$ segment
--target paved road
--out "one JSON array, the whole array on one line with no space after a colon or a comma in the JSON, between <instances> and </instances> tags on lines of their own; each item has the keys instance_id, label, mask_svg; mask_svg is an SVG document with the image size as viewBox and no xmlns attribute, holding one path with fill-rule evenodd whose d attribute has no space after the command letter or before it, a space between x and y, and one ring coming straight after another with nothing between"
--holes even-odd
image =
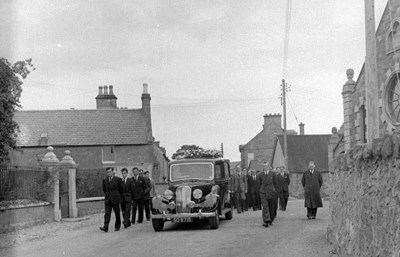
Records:
<instances>
[{"instance_id":1,"label":"paved road","mask_svg":"<svg viewBox=\"0 0 400 257\"><path fill-rule=\"evenodd\" d=\"M73 224L63 223L56 223L48 228L40 226L26 230L25 235L28 239L19 239L14 246L0 249L0 256L4 257L25 256L108 256L172 256L244 256L248 257L257 256L269 256L273 257L294 256L320 257L331 256L329 252L332 248L326 240L326 229L328 221L328 202L324 202L324 208L320 209L316 220L308 220L305 216L305 209L301 200L289 201L287 211L278 213L278 216L272 227L264 228L261 224L261 211L251 211L240 214L235 214L231 221L221 220L219 230L208 230L208 223L192 224L180 224L166 223L163 232L154 232L149 221L118 232L112 230L107 233L102 232L97 228L101 225L102 215L93 215L89 221L77 222Z\"/></svg>"}]
</instances>

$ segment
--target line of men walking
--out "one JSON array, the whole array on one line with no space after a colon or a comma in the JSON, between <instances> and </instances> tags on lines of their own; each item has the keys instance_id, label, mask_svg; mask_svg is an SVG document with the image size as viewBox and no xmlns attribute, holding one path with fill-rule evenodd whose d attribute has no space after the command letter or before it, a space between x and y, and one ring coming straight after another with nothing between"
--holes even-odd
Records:
<instances>
[{"instance_id":1,"label":"line of men walking","mask_svg":"<svg viewBox=\"0 0 400 257\"><path fill-rule=\"evenodd\" d=\"M285 171L285 166L277 167L274 172L269 162L264 162L262 171L251 170L249 175L245 169L241 169L239 165L235 169L235 173L231 178L231 192L233 193L234 203L238 213L248 210L248 207L252 207L254 211L262 209L262 216L263 226L267 227L272 225L277 215L277 210L286 211L289 194L290 176ZM322 201L320 193L320 189L323 182L321 174L315 170L315 165L313 161L310 161L308 170L303 173L302 180L302 184L304 189L305 203L307 210L307 219L316 219L317 208L322 207Z\"/></svg>"},{"instance_id":2,"label":"line of men walking","mask_svg":"<svg viewBox=\"0 0 400 257\"><path fill-rule=\"evenodd\" d=\"M107 168L107 177L102 182L102 188L105 195L105 206L104 225L100 229L101 231L108 232L109 225L112 211L114 212L116 218L115 225L115 231L119 231L121 226L121 212L122 210L123 224L126 229L136 222L136 214L138 211L138 216L137 223L142 223L144 218L143 211L145 212L146 219L150 221L150 200L156 193L154 181L150 177L149 171L144 172L136 167L132 169L133 176L128 178L128 170L125 168L121 169L122 178L115 176L113 168Z\"/></svg>"}]
</instances>

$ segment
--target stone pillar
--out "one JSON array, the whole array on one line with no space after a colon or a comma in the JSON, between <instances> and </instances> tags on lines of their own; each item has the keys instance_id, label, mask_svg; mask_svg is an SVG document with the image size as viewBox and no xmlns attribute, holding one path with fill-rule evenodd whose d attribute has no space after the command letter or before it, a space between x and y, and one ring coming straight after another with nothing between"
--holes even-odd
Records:
<instances>
[{"instance_id":1,"label":"stone pillar","mask_svg":"<svg viewBox=\"0 0 400 257\"><path fill-rule=\"evenodd\" d=\"M70 155L70 151L66 149L65 154L65 155L61 161L60 164L63 169L67 169L68 171L68 182L69 204L69 216L70 218L74 218L78 217L78 213L76 201L76 169L78 165L74 162L73 158Z\"/></svg>"},{"instance_id":2,"label":"stone pillar","mask_svg":"<svg viewBox=\"0 0 400 257\"><path fill-rule=\"evenodd\" d=\"M379 137L379 120L380 120L378 103L379 105L379 91L377 69L377 54L375 22L374 0L365 0L365 27L366 47L365 72L365 85L366 107L367 137L367 143L368 149L372 150L372 144L373 140Z\"/></svg>"},{"instance_id":3,"label":"stone pillar","mask_svg":"<svg viewBox=\"0 0 400 257\"><path fill-rule=\"evenodd\" d=\"M351 98L356 83L353 79L354 74L354 70L349 68L346 72L348 80L343 86L342 95L343 99L344 121L343 127L344 129L344 148L346 152L350 150L351 146L350 130L351 126L351 121L352 107L353 107L352 102L352 96Z\"/></svg>"},{"instance_id":4,"label":"stone pillar","mask_svg":"<svg viewBox=\"0 0 400 257\"><path fill-rule=\"evenodd\" d=\"M46 153L44 157L40 163L40 165L47 168L51 176L53 184L53 189L49 198L49 202L53 203L54 213L54 217L55 221L59 221L61 220L61 216L59 193L59 161L53 151L54 151L53 147L49 146L47 149L48 153Z\"/></svg>"},{"instance_id":5,"label":"stone pillar","mask_svg":"<svg viewBox=\"0 0 400 257\"><path fill-rule=\"evenodd\" d=\"M333 160L335 158L334 154L334 150L335 148L338 144L340 140L340 139L337 133L337 129L338 128L334 127L332 129L332 135L329 141L328 146L328 163L330 164Z\"/></svg>"}]
</instances>

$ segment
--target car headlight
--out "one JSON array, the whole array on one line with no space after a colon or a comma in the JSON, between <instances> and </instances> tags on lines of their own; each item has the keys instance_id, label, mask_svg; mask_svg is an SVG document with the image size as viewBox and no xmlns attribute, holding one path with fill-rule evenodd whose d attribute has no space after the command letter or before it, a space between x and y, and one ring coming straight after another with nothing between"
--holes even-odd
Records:
<instances>
[{"instance_id":1,"label":"car headlight","mask_svg":"<svg viewBox=\"0 0 400 257\"><path fill-rule=\"evenodd\" d=\"M193 192L193 197L196 199L200 199L202 197L203 193L200 189L195 189Z\"/></svg>"},{"instance_id":2,"label":"car headlight","mask_svg":"<svg viewBox=\"0 0 400 257\"><path fill-rule=\"evenodd\" d=\"M164 191L164 197L169 200L171 200L173 197L173 192L170 190L168 189Z\"/></svg>"}]
</instances>

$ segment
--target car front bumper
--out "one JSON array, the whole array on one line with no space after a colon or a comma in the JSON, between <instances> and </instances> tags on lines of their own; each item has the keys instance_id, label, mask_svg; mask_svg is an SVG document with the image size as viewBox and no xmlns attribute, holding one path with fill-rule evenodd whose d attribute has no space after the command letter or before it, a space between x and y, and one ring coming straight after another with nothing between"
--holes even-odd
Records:
<instances>
[{"instance_id":1,"label":"car front bumper","mask_svg":"<svg viewBox=\"0 0 400 257\"><path fill-rule=\"evenodd\" d=\"M198 211L200 212L192 213L183 213L173 214L169 213L157 214L153 214L152 217L154 219L165 219L167 220L175 218L197 218L201 219L205 218L214 217L217 215L216 212L204 212Z\"/></svg>"}]
</instances>

